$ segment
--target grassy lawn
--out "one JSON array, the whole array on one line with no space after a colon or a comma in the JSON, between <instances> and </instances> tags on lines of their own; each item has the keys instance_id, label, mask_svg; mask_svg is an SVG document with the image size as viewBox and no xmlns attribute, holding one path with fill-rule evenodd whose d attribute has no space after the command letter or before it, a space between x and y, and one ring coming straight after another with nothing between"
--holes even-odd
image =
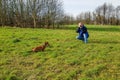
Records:
<instances>
[{"instance_id":1,"label":"grassy lawn","mask_svg":"<svg viewBox=\"0 0 120 80\"><path fill-rule=\"evenodd\" d=\"M120 26L113 26L93 25L87 25L87 26L90 36L88 40L88 44L85 44L81 41L76 39L77 33L74 31L76 30L75 25L70 25L68 29L41 29L21 28L12 28L8 27L4 28L0 28L0 80L119 80L120 78ZM40 52L34 53L36 52L31 52L32 48L33 48L39 45L42 45L45 41L49 42L50 46L46 48L44 52Z\"/></svg>"}]
</instances>

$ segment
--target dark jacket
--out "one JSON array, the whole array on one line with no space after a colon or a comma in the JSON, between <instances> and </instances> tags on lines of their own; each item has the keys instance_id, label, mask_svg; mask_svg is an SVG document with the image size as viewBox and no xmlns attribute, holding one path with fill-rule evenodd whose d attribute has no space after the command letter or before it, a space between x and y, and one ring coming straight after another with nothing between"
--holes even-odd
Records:
<instances>
[{"instance_id":1,"label":"dark jacket","mask_svg":"<svg viewBox=\"0 0 120 80\"><path fill-rule=\"evenodd\" d=\"M80 34L78 35L81 37L83 37L83 33L85 33L88 39L89 35L87 29L84 25L82 28L78 27L79 28L75 31Z\"/></svg>"}]
</instances>

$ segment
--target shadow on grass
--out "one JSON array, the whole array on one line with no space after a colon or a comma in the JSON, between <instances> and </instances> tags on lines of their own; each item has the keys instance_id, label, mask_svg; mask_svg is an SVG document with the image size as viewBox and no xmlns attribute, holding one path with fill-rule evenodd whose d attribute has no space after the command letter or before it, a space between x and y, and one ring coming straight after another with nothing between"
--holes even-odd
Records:
<instances>
[{"instance_id":1,"label":"shadow on grass","mask_svg":"<svg viewBox=\"0 0 120 80\"><path fill-rule=\"evenodd\" d=\"M0 49L0 53L1 52L4 50Z\"/></svg>"},{"instance_id":2,"label":"shadow on grass","mask_svg":"<svg viewBox=\"0 0 120 80\"><path fill-rule=\"evenodd\" d=\"M32 54L34 52L30 51L24 51L19 54L22 54L24 56L28 56Z\"/></svg>"},{"instance_id":3,"label":"shadow on grass","mask_svg":"<svg viewBox=\"0 0 120 80\"><path fill-rule=\"evenodd\" d=\"M91 31L101 31L114 32L120 32L120 28L114 27L87 27L88 31L90 30ZM76 32L77 28L78 27L68 27L66 26L60 29L69 30L75 30Z\"/></svg>"},{"instance_id":4,"label":"shadow on grass","mask_svg":"<svg viewBox=\"0 0 120 80\"><path fill-rule=\"evenodd\" d=\"M93 43L102 44L120 44L120 42L116 41L91 41L93 40L89 41L89 43Z\"/></svg>"},{"instance_id":5,"label":"shadow on grass","mask_svg":"<svg viewBox=\"0 0 120 80\"><path fill-rule=\"evenodd\" d=\"M105 28L101 27L103 28L97 27L93 28L88 28L88 30L95 31L105 31L116 32L120 32L120 28L115 28L117 27L113 28L115 27L110 28L112 27L106 27L108 28L104 27Z\"/></svg>"}]
</instances>

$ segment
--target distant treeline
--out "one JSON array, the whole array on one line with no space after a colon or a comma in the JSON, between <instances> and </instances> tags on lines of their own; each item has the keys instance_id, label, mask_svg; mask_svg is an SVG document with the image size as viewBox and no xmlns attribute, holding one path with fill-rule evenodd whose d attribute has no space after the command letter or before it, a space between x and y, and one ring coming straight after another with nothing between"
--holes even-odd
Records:
<instances>
[{"instance_id":1,"label":"distant treeline","mask_svg":"<svg viewBox=\"0 0 120 80\"><path fill-rule=\"evenodd\" d=\"M81 21L87 24L95 24L110 25L120 25L120 6L115 7L111 4L104 3L103 5L99 6L92 12L88 11L89 12L81 12L75 19L74 17L70 15L66 15L66 18L63 20L67 21L64 23L71 24L71 23L74 24L76 22L80 22Z\"/></svg>"},{"instance_id":2,"label":"distant treeline","mask_svg":"<svg viewBox=\"0 0 120 80\"><path fill-rule=\"evenodd\" d=\"M0 26L8 26L25 27L34 27L32 28L41 27L46 27L48 28L52 26L53 28L57 26L58 27L60 23L63 18L64 13L62 5L62 1L58 0L0 0Z\"/></svg>"},{"instance_id":3,"label":"distant treeline","mask_svg":"<svg viewBox=\"0 0 120 80\"><path fill-rule=\"evenodd\" d=\"M120 25L120 6L115 7L111 4L108 4L104 3L103 5L99 6L94 10L96 11L90 12L91 11L85 12L81 12L76 18L68 14L65 14L64 12L63 5L61 0L0 0L0 26L9 26L14 27L12 26L19 27L24 27L41 28L43 27L48 28L58 28L62 25L71 24L75 24L81 21L86 24L100 24L107 25Z\"/></svg>"}]
</instances>

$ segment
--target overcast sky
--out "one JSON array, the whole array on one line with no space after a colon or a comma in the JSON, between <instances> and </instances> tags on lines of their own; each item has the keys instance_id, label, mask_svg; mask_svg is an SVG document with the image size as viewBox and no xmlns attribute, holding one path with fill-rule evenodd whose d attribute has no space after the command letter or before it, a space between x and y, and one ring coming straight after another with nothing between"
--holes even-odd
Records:
<instances>
[{"instance_id":1,"label":"overcast sky","mask_svg":"<svg viewBox=\"0 0 120 80\"><path fill-rule=\"evenodd\" d=\"M97 7L103 5L106 1L106 3L113 4L114 7L115 5L115 7L119 5L120 5L120 0L63 0L63 6L66 13L71 15L75 16L82 12L90 11L94 11Z\"/></svg>"}]
</instances>

